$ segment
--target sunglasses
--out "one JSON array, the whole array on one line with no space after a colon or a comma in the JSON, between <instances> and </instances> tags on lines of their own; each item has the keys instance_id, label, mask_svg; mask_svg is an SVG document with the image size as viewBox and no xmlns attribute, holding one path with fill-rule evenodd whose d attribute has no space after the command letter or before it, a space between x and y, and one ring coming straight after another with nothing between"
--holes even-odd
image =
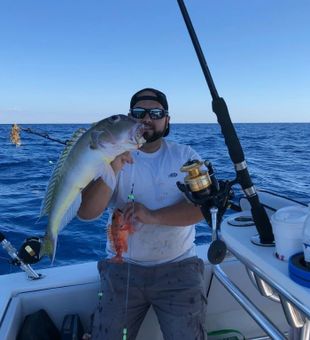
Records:
<instances>
[{"instance_id":1,"label":"sunglasses","mask_svg":"<svg viewBox=\"0 0 310 340\"><path fill-rule=\"evenodd\" d=\"M140 119L142 119L146 116L147 112L152 120L157 120L162 118L168 115L168 111L163 109L155 108L152 109L138 108L139 107L130 109L130 113L133 118Z\"/></svg>"}]
</instances>

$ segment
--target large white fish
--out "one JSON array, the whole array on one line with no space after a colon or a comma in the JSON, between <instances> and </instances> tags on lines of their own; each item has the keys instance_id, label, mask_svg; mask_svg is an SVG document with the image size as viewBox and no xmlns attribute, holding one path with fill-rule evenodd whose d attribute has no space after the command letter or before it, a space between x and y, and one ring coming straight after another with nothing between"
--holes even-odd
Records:
<instances>
[{"instance_id":1,"label":"large white fish","mask_svg":"<svg viewBox=\"0 0 310 340\"><path fill-rule=\"evenodd\" d=\"M72 139L68 143L61 155L50 179L42 206L41 212L40 216L48 215L48 223L40 253L40 257L47 254L53 262L55 256L58 234L76 215L81 203L81 191L100 173L100 169L112 169L107 164L114 160L115 157L121 153L139 148L146 141L143 137L144 128L143 124L138 123L133 119L124 115L115 115L100 121L87 130L79 131L73 135Z\"/></svg>"}]
</instances>

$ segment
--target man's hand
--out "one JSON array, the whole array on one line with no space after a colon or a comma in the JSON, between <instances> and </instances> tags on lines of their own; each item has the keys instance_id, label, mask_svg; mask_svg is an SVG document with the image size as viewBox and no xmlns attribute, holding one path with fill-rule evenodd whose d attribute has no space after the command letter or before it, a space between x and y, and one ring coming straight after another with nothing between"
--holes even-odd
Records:
<instances>
[{"instance_id":1,"label":"man's hand","mask_svg":"<svg viewBox=\"0 0 310 340\"><path fill-rule=\"evenodd\" d=\"M125 221L132 222L138 222L146 224L157 224L158 222L153 211L145 207L143 204L134 202L128 202L125 207L124 210L124 217Z\"/></svg>"},{"instance_id":2,"label":"man's hand","mask_svg":"<svg viewBox=\"0 0 310 340\"><path fill-rule=\"evenodd\" d=\"M133 162L132 156L131 155L129 151L119 155L111 162L111 166L114 171L115 175L116 175L122 170L123 166L127 163L132 164Z\"/></svg>"},{"instance_id":3,"label":"man's hand","mask_svg":"<svg viewBox=\"0 0 310 340\"><path fill-rule=\"evenodd\" d=\"M204 219L200 208L195 206L191 203L188 203L185 199L181 199L183 200L173 205L154 210L148 208L142 204L137 202L128 202L123 210L124 212L124 217L126 222L133 222L137 221L146 224L153 224L171 226L175 226L179 227L188 226L196 223Z\"/></svg>"}]
</instances>

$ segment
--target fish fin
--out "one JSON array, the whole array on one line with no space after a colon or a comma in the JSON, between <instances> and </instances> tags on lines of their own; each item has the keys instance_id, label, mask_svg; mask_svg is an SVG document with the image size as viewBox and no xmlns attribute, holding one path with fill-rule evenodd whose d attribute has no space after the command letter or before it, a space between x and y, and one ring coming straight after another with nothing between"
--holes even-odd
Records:
<instances>
[{"instance_id":1,"label":"fish fin","mask_svg":"<svg viewBox=\"0 0 310 340\"><path fill-rule=\"evenodd\" d=\"M115 247L115 243L113 235L112 227L110 224L107 229L107 232L108 238L110 242L111 248L115 251L116 251Z\"/></svg>"},{"instance_id":2,"label":"fish fin","mask_svg":"<svg viewBox=\"0 0 310 340\"><path fill-rule=\"evenodd\" d=\"M42 256L47 255L51 260L51 264L53 264L55 258L58 235L58 234L54 238L52 234L48 233L44 236L41 248L39 257L41 258ZM60 222L58 230L62 230L76 215L79 208L82 200L82 196L81 193L80 193L69 208L64 216Z\"/></svg>"},{"instance_id":3,"label":"fish fin","mask_svg":"<svg viewBox=\"0 0 310 340\"><path fill-rule=\"evenodd\" d=\"M112 240L112 236L111 225L108 225L107 230L107 235L110 241Z\"/></svg>"},{"instance_id":4,"label":"fish fin","mask_svg":"<svg viewBox=\"0 0 310 340\"><path fill-rule=\"evenodd\" d=\"M50 213L51 208L54 195L54 191L57 186L58 182L60 179L59 173L60 174L63 166L68 155L81 136L85 133L86 129L81 128L74 132L74 133L69 141L67 141L67 144L63 150L57 162L50 179L46 191L45 196L43 200L41 208L40 217L47 215Z\"/></svg>"},{"instance_id":5,"label":"fish fin","mask_svg":"<svg viewBox=\"0 0 310 340\"><path fill-rule=\"evenodd\" d=\"M125 223L123 224L121 229L124 231L126 231L130 234L134 233L136 229L135 228L131 223Z\"/></svg>"},{"instance_id":6,"label":"fish fin","mask_svg":"<svg viewBox=\"0 0 310 340\"><path fill-rule=\"evenodd\" d=\"M82 201L82 195L83 194L79 193L76 198L66 212L62 218L59 224L59 231L61 230L76 216Z\"/></svg>"},{"instance_id":7,"label":"fish fin","mask_svg":"<svg viewBox=\"0 0 310 340\"><path fill-rule=\"evenodd\" d=\"M50 258L51 262L52 265L53 263L55 258L57 243L58 236L55 237L55 238L50 234L46 234L43 239L43 242L40 251L40 255L39 253L40 260L43 256L47 256Z\"/></svg>"}]
</instances>

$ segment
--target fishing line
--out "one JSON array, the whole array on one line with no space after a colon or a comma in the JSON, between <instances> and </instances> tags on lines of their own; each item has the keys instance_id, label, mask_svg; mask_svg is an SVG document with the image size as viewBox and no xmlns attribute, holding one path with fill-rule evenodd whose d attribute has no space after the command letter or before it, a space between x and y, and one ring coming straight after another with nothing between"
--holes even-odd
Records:
<instances>
[{"instance_id":1,"label":"fishing line","mask_svg":"<svg viewBox=\"0 0 310 340\"><path fill-rule=\"evenodd\" d=\"M123 329L123 335L122 340L127 340L128 328L127 330L126 324L127 326L128 310L129 289L130 281L130 272L131 264L132 263L128 262L127 279L126 289L125 304L125 326ZM132 211L131 220L130 222L133 227L134 225L134 209L135 205L134 184L135 165L133 162L132 166L131 183L131 188L130 193L127 197L129 202L131 202L132 206ZM128 240L129 246L129 257L131 257L132 245L131 247L132 240L130 235Z\"/></svg>"},{"instance_id":2,"label":"fishing line","mask_svg":"<svg viewBox=\"0 0 310 340\"><path fill-rule=\"evenodd\" d=\"M8 262L10 265L10 261L11 259L7 257L1 256L0 255L0 260L2 260Z\"/></svg>"}]
</instances>

